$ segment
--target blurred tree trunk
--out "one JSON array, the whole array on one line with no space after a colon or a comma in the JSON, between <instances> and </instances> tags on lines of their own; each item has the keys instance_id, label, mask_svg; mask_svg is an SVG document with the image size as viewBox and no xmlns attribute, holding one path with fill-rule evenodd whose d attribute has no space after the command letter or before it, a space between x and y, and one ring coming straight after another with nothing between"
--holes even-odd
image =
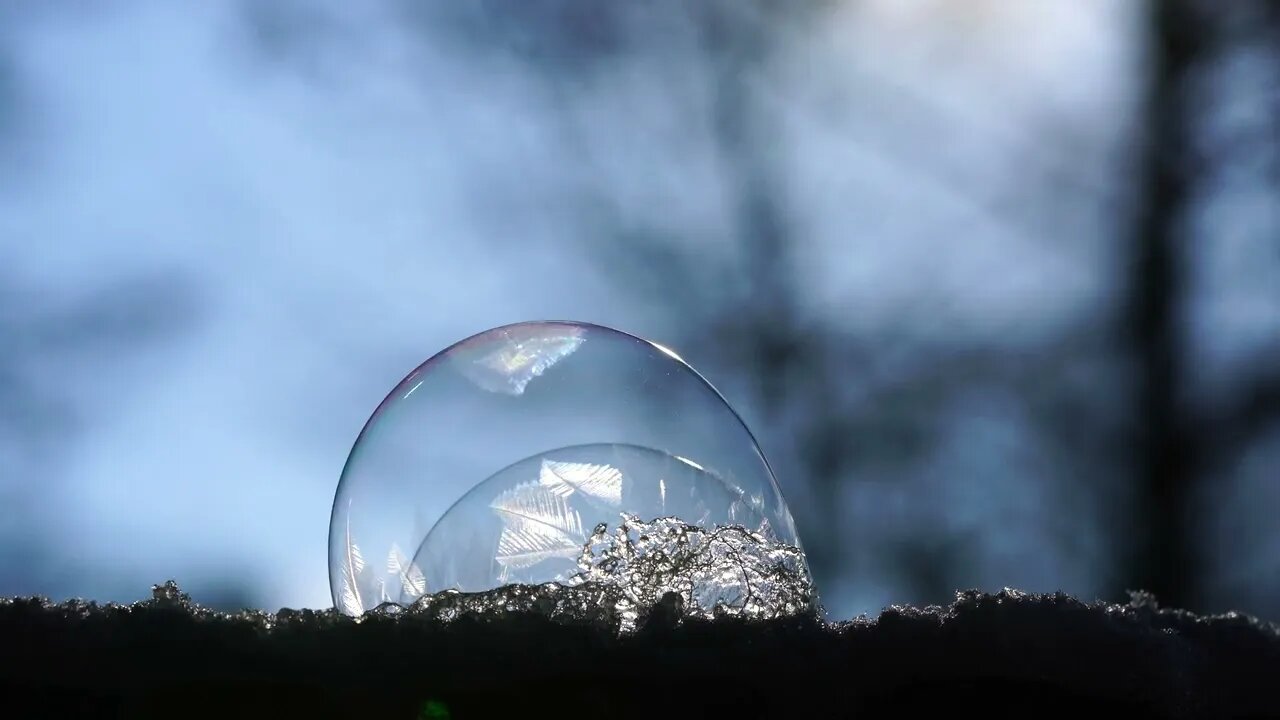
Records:
<instances>
[{"instance_id":1,"label":"blurred tree trunk","mask_svg":"<svg viewBox=\"0 0 1280 720\"><path fill-rule=\"evenodd\" d=\"M1193 502L1199 439L1184 402L1186 341L1183 335L1183 305L1187 294L1186 255L1180 234L1190 201L1191 119L1185 92L1190 74L1203 50L1202 30L1188 0L1150 0L1149 9L1148 76L1138 148L1137 182L1129 313L1125 330L1135 366L1135 516L1133 520L1134 546L1122 579L1133 587L1151 591L1163 604L1194 608L1200 577Z\"/></svg>"},{"instance_id":2,"label":"blurred tree trunk","mask_svg":"<svg viewBox=\"0 0 1280 720\"><path fill-rule=\"evenodd\" d=\"M747 359L764 416L776 422L782 419L794 389L792 379L803 374L805 390L828 388L827 379L819 374L814 348L808 347L793 264L794 242L783 199L776 117L761 105L752 83L761 67L766 67L785 24L799 20L782 14L812 12L820 3L785 6L760 3L709 4L702 20L706 42L715 59L716 77L712 124L733 192L735 224L741 247L740 275L733 290L741 302L730 304L728 315L718 318L715 336L734 346L734 354ZM841 514L838 443L827 442L804 461L816 512L801 539L813 573L824 579L842 570L838 534ZM821 412L821 422L830 422L830 413ZM834 440L835 434L829 430L820 436Z\"/></svg>"}]
</instances>

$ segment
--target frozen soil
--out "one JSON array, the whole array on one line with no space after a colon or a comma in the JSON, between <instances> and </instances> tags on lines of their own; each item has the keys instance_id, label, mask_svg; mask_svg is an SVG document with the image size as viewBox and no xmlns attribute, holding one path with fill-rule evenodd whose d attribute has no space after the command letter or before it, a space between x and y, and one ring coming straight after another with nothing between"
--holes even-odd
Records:
<instances>
[{"instance_id":1,"label":"frozen soil","mask_svg":"<svg viewBox=\"0 0 1280 720\"><path fill-rule=\"evenodd\" d=\"M0 600L0 644L9 660L0 671L8 717L348 717L354 718L501 717L911 717L922 712L1002 717L1086 716L1115 711L1131 718L1280 718L1280 630L1240 614L1206 617L1159 608L1149 596L1136 595L1128 605L1086 604L1064 595L959 593L950 607L892 607L876 617L829 624L810 614L771 620L689 618L674 592L641 612L634 632L619 633L619 617L604 605L582 604L582 589L521 586L495 591L506 596L456 596L419 613L388 606L356 620L327 611L216 613L195 605L172 584L156 586L152 599L126 606L20 598Z\"/></svg>"}]
</instances>

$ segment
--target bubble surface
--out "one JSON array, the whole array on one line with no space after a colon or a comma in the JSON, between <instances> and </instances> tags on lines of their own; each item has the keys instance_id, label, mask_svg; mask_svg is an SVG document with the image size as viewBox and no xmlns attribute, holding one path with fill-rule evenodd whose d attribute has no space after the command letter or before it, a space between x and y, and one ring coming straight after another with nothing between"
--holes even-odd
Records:
<instances>
[{"instance_id":1,"label":"bubble surface","mask_svg":"<svg viewBox=\"0 0 1280 720\"><path fill-rule=\"evenodd\" d=\"M339 480L330 523L329 552L330 585L335 607L346 615L360 615L388 601L408 606L421 597L445 591L480 592L512 584L576 583L591 574L584 560L607 533L660 520L703 531L732 526L753 537L753 543L802 555L794 523L771 470L750 431L717 390L671 350L621 331L580 322L531 322L498 327L452 345L414 369L380 403L358 436ZM711 591L734 607L749 608L747 574L736 588L722 577ZM697 594L684 597L686 607L700 607ZM629 547L649 547L649 541L634 538Z\"/></svg>"}]
</instances>

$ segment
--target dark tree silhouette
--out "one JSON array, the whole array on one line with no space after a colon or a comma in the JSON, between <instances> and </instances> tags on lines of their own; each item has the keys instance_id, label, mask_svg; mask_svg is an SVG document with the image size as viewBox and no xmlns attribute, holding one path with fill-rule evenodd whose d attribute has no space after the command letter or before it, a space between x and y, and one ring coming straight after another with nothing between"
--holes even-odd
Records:
<instances>
[{"instance_id":1,"label":"dark tree silhouette","mask_svg":"<svg viewBox=\"0 0 1280 720\"><path fill-rule=\"evenodd\" d=\"M1189 242L1214 242L1212 237L1193 237L1186 227L1198 186L1213 159L1196 154L1196 123L1204 111L1192 91L1201 71L1240 39L1238 29L1228 32L1218 14L1230 10L1184 0L1163 0L1150 3L1147 91L1138 154L1137 197L1126 331L1134 363L1134 416L1135 540L1123 579L1173 606L1202 610L1205 602L1206 568L1204 527L1208 518L1200 500L1209 482L1280 417L1280 345L1263 355L1256 371L1207 409L1191 402L1187 392L1193 380L1187 310L1190 294ZM1280 42L1277 20L1279 4L1265 0L1252 8L1263 22L1247 31L1264 33ZM1274 139L1262 137L1248 142L1275 143Z\"/></svg>"},{"instance_id":2,"label":"dark tree silhouette","mask_svg":"<svg viewBox=\"0 0 1280 720\"><path fill-rule=\"evenodd\" d=\"M1197 564L1190 503L1196 436L1190 429L1179 397L1183 386L1186 340L1181 333L1187 281L1179 232L1188 205L1190 179L1186 165L1191 131L1184 89L1189 75L1205 51L1199 24L1187 1L1168 0L1150 3L1149 75L1138 172L1139 190L1134 236L1135 255L1131 271L1129 332L1136 361L1134 473L1137 489L1134 554L1126 580L1154 593L1164 601L1183 606L1192 599Z\"/></svg>"}]
</instances>

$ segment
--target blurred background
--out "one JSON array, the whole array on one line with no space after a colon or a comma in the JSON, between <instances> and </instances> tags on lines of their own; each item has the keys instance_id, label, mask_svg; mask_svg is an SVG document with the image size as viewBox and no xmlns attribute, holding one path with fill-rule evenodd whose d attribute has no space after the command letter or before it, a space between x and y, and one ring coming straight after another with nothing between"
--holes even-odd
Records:
<instances>
[{"instance_id":1,"label":"blurred background","mask_svg":"<svg viewBox=\"0 0 1280 720\"><path fill-rule=\"evenodd\" d=\"M222 607L330 607L324 547L333 492L350 444L380 399L415 365L454 341L496 325L527 319L578 319L618 327L673 347L726 395L760 439L791 505L830 615L873 614L888 603L948 603L957 588L1048 590L1116 601L1143 587L1168 606L1280 616L1280 5L1263 1L1024 0L663 1L601 3L582 0L168 2L0 2L0 593L133 601L173 577L200 602Z\"/></svg>"}]
</instances>

